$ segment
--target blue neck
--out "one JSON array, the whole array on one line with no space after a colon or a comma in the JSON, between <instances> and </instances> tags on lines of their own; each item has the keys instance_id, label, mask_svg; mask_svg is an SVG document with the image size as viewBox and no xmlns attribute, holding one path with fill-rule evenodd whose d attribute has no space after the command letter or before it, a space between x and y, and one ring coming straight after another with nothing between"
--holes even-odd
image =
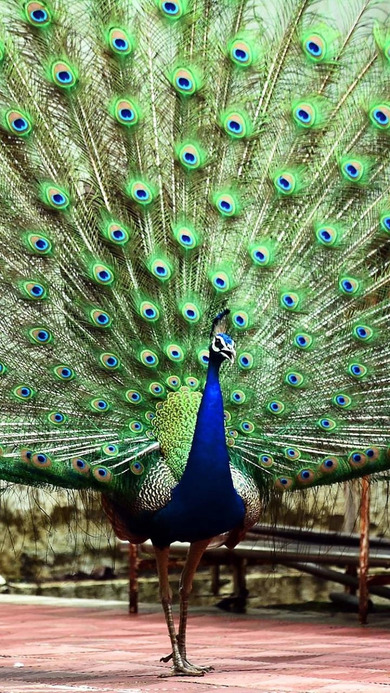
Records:
<instances>
[{"instance_id":1,"label":"blue neck","mask_svg":"<svg viewBox=\"0 0 390 693\"><path fill-rule=\"evenodd\" d=\"M235 491L230 471L229 458L225 437L223 400L218 378L220 365L210 360L205 389L199 410L191 448L185 470L180 481L173 490L170 502L155 514L152 523L151 537L156 546L166 546L175 540L191 542L211 537L241 526L245 512L243 501Z\"/></svg>"},{"instance_id":2,"label":"blue neck","mask_svg":"<svg viewBox=\"0 0 390 693\"><path fill-rule=\"evenodd\" d=\"M192 445L184 474L181 481L187 478L203 478L203 483L225 483L232 487L232 483L229 465L229 457L225 438L224 411L222 394L219 382L219 369L221 364L210 360L208 368L206 384L198 414Z\"/></svg>"}]
</instances>

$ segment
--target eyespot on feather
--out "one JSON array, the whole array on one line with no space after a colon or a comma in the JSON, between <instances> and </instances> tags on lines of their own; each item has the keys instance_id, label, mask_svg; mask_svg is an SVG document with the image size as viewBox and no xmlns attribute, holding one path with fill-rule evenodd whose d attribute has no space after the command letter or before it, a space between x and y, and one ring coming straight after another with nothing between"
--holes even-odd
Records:
<instances>
[{"instance_id":1,"label":"eyespot on feather","mask_svg":"<svg viewBox=\"0 0 390 693\"><path fill-rule=\"evenodd\" d=\"M278 416L283 414L285 410L285 405L282 401L278 400L271 400L266 406L267 411L272 414Z\"/></svg>"},{"instance_id":2,"label":"eyespot on feather","mask_svg":"<svg viewBox=\"0 0 390 693\"><path fill-rule=\"evenodd\" d=\"M152 275L162 282L168 281L172 275L172 266L170 262L162 257L154 257L147 262L147 266Z\"/></svg>"},{"instance_id":3,"label":"eyespot on feather","mask_svg":"<svg viewBox=\"0 0 390 693\"><path fill-rule=\"evenodd\" d=\"M141 317L145 320L149 322L156 322L160 317L160 312L158 308L155 304L150 301L142 301L139 307L139 313Z\"/></svg>"},{"instance_id":4,"label":"eyespot on feather","mask_svg":"<svg viewBox=\"0 0 390 693\"><path fill-rule=\"evenodd\" d=\"M299 349L306 350L310 349L313 343L313 337L309 334L305 332L297 332L294 336L293 342L294 346L298 347Z\"/></svg>"},{"instance_id":5,"label":"eyespot on feather","mask_svg":"<svg viewBox=\"0 0 390 693\"><path fill-rule=\"evenodd\" d=\"M377 129L387 131L390 127L390 103L383 102L372 106L369 111L369 118L371 122Z\"/></svg>"},{"instance_id":6,"label":"eyespot on feather","mask_svg":"<svg viewBox=\"0 0 390 693\"><path fill-rule=\"evenodd\" d=\"M369 462L370 461L371 462L379 460L381 456L381 449L376 446L372 446L364 451L365 454Z\"/></svg>"},{"instance_id":7,"label":"eyespot on feather","mask_svg":"<svg viewBox=\"0 0 390 693\"><path fill-rule=\"evenodd\" d=\"M245 110L234 108L230 108L221 113L220 119L220 123L223 129L228 136L233 139L244 139L251 136L253 129L252 124Z\"/></svg>"},{"instance_id":8,"label":"eyespot on feather","mask_svg":"<svg viewBox=\"0 0 390 693\"><path fill-rule=\"evenodd\" d=\"M178 20L183 17L187 10L187 2L184 0L155 0L158 8L163 16L164 17L169 20L174 21Z\"/></svg>"},{"instance_id":9,"label":"eyespot on feather","mask_svg":"<svg viewBox=\"0 0 390 693\"><path fill-rule=\"evenodd\" d=\"M90 271L92 279L97 283L102 286L111 286L115 280L115 276L113 270L105 264L99 262L95 262L92 266Z\"/></svg>"},{"instance_id":10,"label":"eyespot on feather","mask_svg":"<svg viewBox=\"0 0 390 693\"><path fill-rule=\"evenodd\" d=\"M103 398L97 397L90 400L89 405L90 408L93 412L101 414L106 413L109 411L110 407L111 406L109 402Z\"/></svg>"},{"instance_id":11,"label":"eyespot on feather","mask_svg":"<svg viewBox=\"0 0 390 693\"><path fill-rule=\"evenodd\" d=\"M133 461L130 465L130 470L134 475L139 476L143 474L144 472L144 468L143 464L139 461L135 460L137 461Z\"/></svg>"},{"instance_id":12,"label":"eyespot on feather","mask_svg":"<svg viewBox=\"0 0 390 693\"><path fill-rule=\"evenodd\" d=\"M137 420L130 420L128 427L131 433L135 434L139 434L143 433L144 429L145 428L143 423Z\"/></svg>"},{"instance_id":13,"label":"eyespot on feather","mask_svg":"<svg viewBox=\"0 0 390 693\"><path fill-rule=\"evenodd\" d=\"M325 431L330 432L334 431L336 429L337 425L336 421L330 417L321 417L317 422L318 427Z\"/></svg>"},{"instance_id":14,"label":"eyespot on feather","mask_svg":"<svg viewBox=\"0 0 390 693\"><path fill-rule=\"evenodd\" d=\"M49 238L41 234L35 233L28 233L26 237L27 245L30 250L35 254L41 256L50 255L52 251L52 244Z\"/></svg>"},{"instance_id":15,"label":"eyespot on feather","mask_svg":"<svg viewBox=\"0 0 390 693\"><path fill-rule=\"evenodd\" d=\"M106 312L98 308L94 308L90 310L89 315L90 320L94 326L101 328L109 328L112 323L112 317Z\"/></svg>"},{"instance_id":16,"label":"eyespot on feather","mask_svg":"<svg viewBox=\"0 0 390 693\"><path fill-rule=\"evenodd\" d=\"M292 114L294 122L300 127L307 129L314 127L318 125L319 117L318 108L314 102L306 101L298 101L293 104L292 110Z\"/></svg>"},{"instance_id":17,"label":"eyespot on feather","mask_svg":"<svg viewBox=\"0 0 390 693\"><path fill-rule=\"evenodd\" d=\"M289 446L290 447L285 448L284 450L284 454L286 458L292 460L296 460L300 459L301 455L301 451L295 448L293 448Z\"/></svg>"},{"instance_id":18,"label":"eyespot on feather","mask_svg":"<svg viewBox=\"0 0 390 693\"><path fill-rule=\"evenodd\" d=\"M41 197L43 201L49 208L61 211L66 210L70 203L69 194L62 188L58 186L47 183L41 184Z\"/></svg>"},{"instance_id":19,"label":"eyespot on feather","mask_svg":"<svg viewBox=\"0 0 390 693\"><path fill-rule=\"evenodd\" d=\"M340 239L340 230L334 225L326 223L322 224L317 224L315 227L315 235L316 239L322 246L327 247L333 247L337 244Z\"/></svg>"},{"instance_id":20,"label":"eyespot on feather","mask_svg":"<svg viewBox=\"0 0 390 693\"><path fill-rule=\"evenodd\" d=\"M243 352L238 355L238 357L237 362L240 369L245 370L250 370L253 368L254 362L254 358L252 354L248 352Z\"/></svg>"},{"instance_id":21,"label":"eyespot on feather","mask_svg":"<svg viewBox=\"0 0 390 693\"><path fill-rule=\"evenodd\" d=\"M133 180L128 183L126 189L126 193L130 196L132 200L142 206L146 206L152 203L154 199L154 191L151 185L141 180Z\"/></svg>"},{"instance_id":22,"label":"eyespot on feather","mask_svg":"<svg viewBox=\"0 0 390 693\"><path fill-rule=\"evenodd\" d=\"M287 196L291 195L295 192L297 192L300 186L296 175L291 171L283 171L278 173L277 173L273 179L273 181L276 191L283 196Z\"/></svg>"},{"instance_id":23,"label":"eyespot on feather","mask_svg":"<svg viewBox=\"0 0 390 693\"><path fill-rule=\"evenodd\" d=\"M350 454L348 458L348 461L350 465L354 468L361 468L367 465L367 464L369 460L367 456L364 452L357 450L353 450Z\"/></svg>"},{"instance_id":24,"label":"eyespot on feather","mask_svg":"<svg viewBox=\"0 0 390 693\"><path fill-rule=\"evenodd\" d=\"M304 468L306 469L303 469L297 474L296 479L297 482L302 485L309 485L314 482L315 478L315 473L312 469L308 468Z\"/></svg>"},{"instance_id":25,"label":"eyespot on feather","mask_svg":"<svg viewBox=\"0 0 390 693\"><path fill-rule=\"evenodd\" d=\"M172 361L178 362L182 362L184 359L184 353L183 348L176 344L168 344L165 348L165 352L168 358Z\"/></svg>"},{"instance_id":26,"label":"eyespot on feather","mask_svg":"<svg viewBox=\"0 0 390 693\"><path fill-rule=\"evenodd\" d=\"M26 298L34 300L45 300L48 294L46 287L42 284L38 282L30 281L26 281L21 283L21 288L23 293Z\"/></svg>"},{"instance_id":27,"label":"eyespot on feather","mask_svg":"<svg viewBox=\"0 0 390 693\"><path fill-rule=\"evenodd\" d=\"M49 330L44 327L32 327L28 332L28 336L31 342L37 344L41 345L45 345L50 344L53 340L53 335L50 330Z\"/></svg>"},{"instance_id":28,"label":"eyespot on feather","mask_svg":"<svg viewBox=\"0 0 390 693\"><path fill-rule=\"evenodd\" d=\"M52 80L55 85L65 90L73 88L77 84L78 76L75 68L70 65L67 61L63 60L59 60L52 63L50 70L50 75Z\"/></svg>"},{"instance_id":29,"label":"eyespot on feather","mask_svg":"<svg viewBox=\"0 0 390 693\"><path fill-rule=\"evenodd\" d=\"M158 365L159 361L158 357L156 353L152 351L147 349L143 349L140 353L139 357L142 364L150 368L151 367L155 367Z\"/></svg>"},{"instance_id":30,"label":"eyespot on feather","mask_svg":"<svg viewBox=\"0 0 390 693\"><path fill-rule=\"evenodd\" d=\"M130 128L138 124L141 118L141 112L137 103L132 99L122 98L118 98L111 107L111 112L116 121L121 125ZM136 201L141 201L138 197Z\"/></svg>"},{"instance_id":31,"label":"eyespot on feather","mask_svg":"<svg viewBox=\"0 0 390 693\"><path fill-rule=\"evenodd\" d=\"M103 229L103 234L106 239L110 242L116 245L121 246L125 246L130 239L130 235L128 230L122 225L116 222L109 222Z\"/></svg>"},{"instance_id":32,"label":"eyespot on feather","mask_svg":"<svg viewBox=\"0 0 390 693\"><path fill-rule=\"evenodd\" d=\"M114 54L119 57L125 57L129 56L132 52L134 48L134 44L133 39L130 35L126 29L119 27L111 27L108 32L107 42L109 47Z\"/></svg>"},{"instance_id":33,"label":"eyespot on feather","mask_svg":"<svg viewBox=\"0 0 390 693\"><path fill-rule=\"evenodd\" d=\"M177 158L180 163L185 170L190 171L198 170L204 166L206 162L206 154L198 142L192 141L187 141L176 146L175 150Z\"/></svg>"},{"instance_id":34,"label":"eyespot on feather","mask_svg":"<svg viewBox=\"0 0 390 693\"><path fill-rule=\"evenodd\" d=\"M314 64L330 62L335 58L337 46L336 43L337 34L332 28L324 24L322 24L305 31L301 37L301 44L303 52L307 59Z\"/></svg>"},{"instance_id":35,"label":"eyespot on feather","mask_svg":"<svg viewBox=\"0 0 390 693\"><path fill-rule=\"evenodd\" d=\"M339 458L335 456L331 455L330 455L326 457L325 457L322 462L319 468L319 471L324 474L331 474L335 472L338 468L339 466Z\"/></svg>"},{"instance_id":36,"label":"eyespot on feather","mask_svg":"<svg viewBox=\"0 0 390 693\"><path fill-rule=\"evenodd\" d=\"M170 375L166 380L167 385L171 388L171 389L176 390L181 386L181 381L179 377L174 375Z\"/></svg>"},{"instance_id":37,"label":"eyespot on feather","mask_svg":"<svg viewBox=\"0 0 390 693\"><path fill-rule=\"evenodd\" d=\"M199 322L201 316L201 312L198 306L194 303L188 301L181 306L181 313L185 321L191 324L195 324Z\"/></svg>"},{"instance_id":38,"label":"eyespot on feather","mask_svg":"<svg viewBox=\"0 0 390 693\"><path fill-rule=\"evenodd\" d=\"M21 401L27 401L32 399L35 395L36 394L34 389L30 386L26 384L16 386L13 390L13 393L16 398Z\"/></svg>"},{"instance_id":39,"label":"eyespot on feather","mask_svg":"<svg viewBox=\"0 0 390 693\"><path fill-rule=\"evenodd\" d=\"M119 357L112 353L108 352L104 352L99 355L99 360L101 365L107 370L114 371L119 369L121 365L121 361L120 361Z\"/></svg>"},{"instance_id":40,"label":"eyespot on feather","mask_svg":"<svg viewBox=\"0 0 390 693\"><path fill-rule=\"evenodd\" d=\"M20 451L20 460L26 464L30 464L31 462L32 452L30 449L22 447Z\"/></svg>"},{"instance_id":41,"label":"eyespot on feather","mask_svg":"<svg viewBox=\"0 0 390 693\"><path fill-rule=\"evenodd\" d=\"M53 374L60 380L69 382L75 378L75 370L68 365L64 364L59 364L53 368Z\"/></svg>"},{"instance_id":42,"label":"eyespot on feather","mask_svg":"<svg viewBox=\"0 0 390 693\"><path fill-rule=\"evenodd\" d=\"M176 66L170 76L170 80L174 88L178 94L184 97L188 97L193 95L201 88L201 81L200 74L196 68L192 67L188 67Z\"/></svg>"},{"instance_id":43,"label":"eyespot on feather","mask_svg":"<svg viewBox=\"0 0 390 693\"><path fill-rule=\"evenodd\" d=\"M363 183L367 180L368 167L368 163L365 159L361 159L350 157L343 157L340 162L341 170L342 175L345 180L350 183L357 184Z\"/></svg>"},{"instance_id":44,"label":"eyespot on feather","mask_svg":"<svg viewBox=\"0 0 390 693\"><path fill-rule=\"evenodd\" d=\"M192 250L198 246L200 242L200 238L198 234L193 227L188 224L180 224L173 227L172 231L175 238L182 248L187 251Z\"/></svg>"},{"instance_id":45,"label":"eyespot on feather","mask_svg":"<svg viewBox=\"0 0 390 693\"><path fill-rule=\"evenodd\" d=\"M251 421L245 420L240 422L239 427L240 431L245 434L248 435L252 433L255 429L255 425Z\"/></svg>"},{"instance_id":46,"label":"eyespot on feather","mask_svg":"<svg viewBox=\"0 0 390 693\"><path fill-rule=\"evenodd\" d=\"M5 124L8 130L11 134L20 136L21 137L27 137L31 133L32 129L32 121L30 116L26 112L16 109L9 109L5 114Z\"/></svg>"},{"instance_id":47,"label":"eyespot on feather","mask_svg":"<svg viewBox=\"0 0 390 693\"><path fill-rule=\"evenodd\" d=\"M356 295L360 292L361 286L359 280L348 275L339 278L338 286L342 294L352 296Z\"/></svg>"},{"instance_id":48,"label":"eyespot on feather","mask_svg":"<svg viewBox=\"0 0 390 693\"><path fill-rule=\"evenodd\" d=\"M31 462L35 467L40 468L48 468L52 466L52 461L50 457L44 453L40 452L32 454L31 458Z\"/></svg>"},{"instance_id":49,"label":"eyespot on feather","mask_svg":"<svg viewBox=\"0 0 390 693\"><path fill-rule=\"evenodd\" d=\"M209 360L209 349L203 348L205 349L202 349L198 350L197 355L198 360L201 365L206 368L208 366Z\"/></svg>"},{"instance_id":50,"label":"eyespot on feather","mask_svg":"<svg viewBox=\"0 0 390 693\"><path fill-rule=\"evenodd\" d=\"M227 55L228 57L238 69L242 69L244 70L253 66L259 57L259 51L258 44L248 33L241 33L243 34L238 34L229 41L227 45Z\"/></svg>"},{"instance_id":51,"label":"eyespot on feather","mask_svg":"<svg viewBox=\"0 0 390 693\"><path fill-rule=\"evenodd\" d=\"M130 389L125 392L125 398L129 403L137 405L141 403L143 399L141 393L136 390Z\"/></svg>"},{"instance_id":52,"label":"eyespot on feather","mask_svg":"<svg viewBox=\"0 0 390 693\"><path fill-rule=\"evenodd\" d=\"M119 446L113 443L109 443L101 447L103 454L108 456L109 457L113 457L117 456L119 452Z\"/></svg>"},{"instance_id":53,"label":"eyespot on feather","mask_svg":"<svg viewBox=\"0 0 390 693\"><path fill-rule=\"evenodd\" d=\"M228 291L231 287L231 278L226 271L221 270L215 272L211 274L210 279L212 284L214 288L217 292L221 292L223 293Z\"/></svg>"},{"instance_id":54,"label":"eyespot on feather","mask_svg":"<svg viewBox=\"0 0 390 693\"><path fill-rule=\"evenodd\" d=\"M200 383L199 379L193 376L186 376L184 380L185 384L185 386L189 388L190 390L194 391L198 389L200 385Z\"/></svg>"},{"instance_id":55,"label":"eyespot on feather","mask_svg":"<svg viewBox=\"0 0 390 693\"><path fill-rule=\"evenodd\" d=\"M90 465L82 458L78 457L74 457L71 461L72 469L79 474L86 475L86 476L90 474Z\"/></svg>"},{"instance_id":56,"label":"eyespot on feather","mask_svg":"<svg viewBox=\"0 0 390 693\"><path fill-rule=\"evenodd\" d=\"M271 266L274 262L275 257L276 243L272 240L268 238L261 238L255 243L250 243L247 248L249 254L254 265L260 268L266 268Z\"/></svg>"},{"instance_id":57,"label":"eyespot on feather","mask_svg":"<svg viewBox=\"0 0 390 693\"><path fill-rule=\"evenodd\" d=\"M244 404L247 398L246 395L244 391L239 389L236 389L232 391L230 396L230 400L233 404L240 405Z\"/></svg>"},{"instance_id":58,"label":"eyespot on feather","mask_svg":"<svg viewBox=\"0 0 390 693\"><path fill-rule=\"evenodd\" d=\"M51 23L52 19L50 11L45 2L32 1L24 3L24 13L27 20L32 26L40 28L47 27Z\"/></svg>"},{"instance_id":59,"label":"eyespot on feather","mask_svg":"<svg viewBox=\"0 0 390 693\"><path fill-rule=\"evenodd\" d=\"M352 398L348 395L344 393L337 393L332 399L333 404L339 408L343 409L347 409L351 407L352 403Z\"/></svg>"},{"instance_id":60,"label":"eyespot on feather","mask_svg":"<svg viewBox=\"0 0 390 693\"><path fill-rule=\"evenodd\" d=\"M232 312L231 316L234 327L238 329L243 330L250 326L250 321L249 314L244 310L237 310Z\"/></svg>"},{"instance_id":61,"label":"eyespot on feather","mask_svg":"<svg viewBox=\"0 0 390 693\"><path fill-rule=\"evenodd\" d=\"M347 370L348 374L357 379L361 379L362 378L367 374L368 370L366 366L358 362L352 361L348 366Z\"/></svg>"},{"instance_id":62,"label":"eyespot on feather","mask_svg":"<svg viewBox=\"0 0 390 693\"><path fill-rule=\"evenodd\" d=\"M57 411L53 411L48 414L47 417L48 422L59 427L67 422L67 417L62 413Z\"/></svg>"},{"instance_id":63,"label":"eyespot on feather","mask_svg":"<svg viewBox=\"0 0 390 693\"><path fill-rule=\"evenodd\" d=\"M294 483L294 480L290 477L285 476L281 476L277 478L276 477L274 484L275 488L280 491L286 491L292 488Z\"/></svg>"},{"instance_id":64,"label":"eyespot on feather","mask_svg":"<svg viewBox=\"0 0 390 693\"><path fill-rule=\"evenodd\" d=\"M364 342L369 342L373 340L374 336L374 331L371 327L366 324L359 323L353 327L352 333L353 337L359 341Z\"/></svg>"},{"instance_id":65,"label":"eyespot on feather","mask_svg":"<svg viewBox=\"0 0 390 693\"><path fill-rule=\"evenodd\" d=\"M285 383L290 386L294 388L298 388L303 386L304 384L304 375L298 371L290 370L286 373L284 380Z\"/></svg>"},{"instance_id":66,"label":"eyespot on feather","mask_svg":"<svg viewBox=\"0 0 390 693\"><path fill-rule=\"evenodd\" d=\"M221 216L228 218L240 215L241 208L237 197L233 193L227 192L216 192L212 197L213 203L215 207Z\"/></svg>"},{"instance_id":67,"label":"eyespot on feather","mask_svg":"<svg viewBox=\"0 0 390 693\"><path fill-rule=\"evenodd\" d=\"M157 397L161 397L165 396L165 389L163 385L159 382L154 381L148 386L148 390L152 396Z\"/></svg>"},{"instance_id":68,"label":"eyespot on feather","mask_svg":"<svg viewBox=\"0 0 390 693\"><path fill-rule=\"evenodd\" d=\"M292 291L282 291L280 297L280 303L281 307L287 310L292 311L298 310L300 307L301 299L300 295L296 292Z\"/></svg>"},{"instance_id":69,"label":"eyespot on feather","mask_svg":"<svg viewBox=\"0 0 390 693\"><path fill-rule=\"evenodd\" d=\"M263 467L267 468L271 468L274 464L274 459L272 455L268 454L261 454L259 458L259 464Z\"/></svg>"},{"instance_id":70,"label":"eyespot on feather","mask_svg":"<svg viewBox=\"0 0 390 693\"><path fill-rule=\"evenodd\" d=\"M102 483L108 484L111 482L112 478L112 472L106 467L100 465L98 466L97 466L92 469L92 473L95 479L98 481Z\"/></svg>"}]
</instances>

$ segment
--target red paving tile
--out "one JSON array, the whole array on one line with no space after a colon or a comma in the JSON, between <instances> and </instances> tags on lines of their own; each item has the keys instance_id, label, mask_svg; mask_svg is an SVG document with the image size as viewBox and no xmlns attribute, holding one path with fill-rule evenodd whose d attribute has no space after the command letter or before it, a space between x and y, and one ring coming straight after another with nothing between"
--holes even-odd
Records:
<instances>
[{"instance_id":1,"label":"red paving tile","mask_svg":"<svg viewBox=\"0 0 390 693\"><path fill-rule=\"evenodd\" d=\"M345 626L332 624L328 616L320 622L299 621L299 615L285 622L260 616L239 616L220 613L197 613L190 618L189 637L191 657L194 661L215 666L215 671L202 678L158 678L170 668L159 662L159 657L168 652L168 640L162 616L158 613L145 613L131 618L121 608L86 608L4 603L0 602L0 633L2 645L0 656L0 693L143 693L209 693L214 692L247 693L379 693L390 688L390 628L376 628L363 629L354 625L356 616L350 615L351 625Z\"/></svg>"}]
</instances>

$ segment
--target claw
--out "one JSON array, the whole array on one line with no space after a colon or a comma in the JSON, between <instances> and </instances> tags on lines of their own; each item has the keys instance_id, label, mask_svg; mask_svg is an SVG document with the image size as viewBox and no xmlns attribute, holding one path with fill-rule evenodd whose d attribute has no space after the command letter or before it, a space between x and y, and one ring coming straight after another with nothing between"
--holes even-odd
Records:
<instances>
[{"instance_id":1,"label":"claw","mask_svg":"<svg viewBox=\"0 0 390 693\"><path fill-rule=\"evenodd\" d=\"M175 663L170 672L165 673L160 675L160 678L175 676L185 675L192 676L202 676L206 673L213 671L215 667L209 666L199 666L191 664L187 659L183 658L181 661ZM160 658L160 662L164 662L166 663L174 659L173 653L171 653L164 657Z\"/></svg>"},{"instance_id":2,"label":"claw","mask_svg":"<svg viewBox=\"0 0 390 693\"><path fill-rule=\"evenodd\" d=\"M172 659L173 659L173 653L170 653L170 654L164 657L161 657L159 661L167 663L168 662Z\"/></svg>"},{"instance_id":3,"label":"claw","mask_svg":"<svg viewBox=\"0 0 390 693\"><path fill-rule=\"evenodd\" d=\"M173 667L170 672L165 673L161 674L159 678L165 678L175 676L204 676L204 671L200 669L194 667L190 668L184 667Z\"/></svg>"}]
</instances>

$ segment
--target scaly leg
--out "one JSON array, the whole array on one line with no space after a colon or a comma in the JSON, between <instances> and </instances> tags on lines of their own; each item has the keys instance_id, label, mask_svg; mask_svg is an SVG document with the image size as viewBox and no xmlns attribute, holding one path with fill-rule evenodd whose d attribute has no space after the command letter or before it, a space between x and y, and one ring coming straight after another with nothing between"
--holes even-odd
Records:
<instances>
[{"instance_id":1,"label":"scaly leg","mask_svg":"<svg viewBox=\"0 0 390 693\"><path fill-rule=\"evenodd\" d=\"M169 547L162 549L155 547L155 551L158 575L159 579L160 596L165 616L172 648L173 669L170 675L204 675L203 671L184 662L180 653L172 613L172 593L170 587L168 575L168 569Z\"/></svg>"},{"instance_id":2,"label":"scaly leg","mask_svg":"<svg viewBox=\"0 0 390 693\"><path fill-rule=\"evenodd\" d=\"M213 667L205 667L193 665L187 660L186 649L186 630L188 611L188 602L193 583L193 579L202 556L209 543L209 540L203 540L192 543L188 552L185 564L181 575L179 592L180 594L180 613L179 632L177 638L177 644L182 661L187 670L192 672L193 675L197 674L200 675L213 669ZM161 659L160 661L168 662L171 658L175 662L175 651L173 647L171 654Z\"/></svg>"},{"instance_id":3,"label":"scaly leg","mask_svg":"<svg viewBox=\"0 0 390 693\"><path fill-rule=\"evenodd\" d=\"M214 668L210 666L195 666L189 663L187 659L186 648L186 631L188 611L188 606L189 596L192 590L193 583L193 579L203 554L207 547L210 540L203 540L192 543L188 552L185 564L181 575L179 592L180 596L180 615L178 641L179 650L184 663L193 668L197 669L201 672L208 672Z\"/></svg>"}]
</instances>

